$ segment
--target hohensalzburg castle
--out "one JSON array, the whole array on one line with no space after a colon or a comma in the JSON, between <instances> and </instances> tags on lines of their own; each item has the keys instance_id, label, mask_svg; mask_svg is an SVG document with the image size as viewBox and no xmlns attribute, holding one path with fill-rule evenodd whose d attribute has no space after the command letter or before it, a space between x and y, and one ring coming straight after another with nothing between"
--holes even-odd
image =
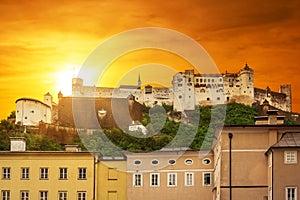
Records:
<instances>
[{"instance_id":1,"label":"hohensalzburg castle","mask_svg":"<svg viewBox=\"0 0 300 200\"><path fill-rule=\"evenodd\" d=\"M173 105L174 109L178 111L190 110L194 110L196 105L213 105L231 102L243 103L249 105L256 103L261 104L267 100L270 105L284 111L292 112L291 85L281 85L278 92L272 92L269 88L264 89L254 88L254 71L246 63L245 67L236 73L212 74L195 74L194 70L187 70L178 73L173 76L172 84L172 88L153 87L150 85L146 85L142 90L140 76L138 79L138 84L135 86L121 86L118 88L110 88L90 86L85 86L83 83L83 79L77 78L73 78L72 87L72 97L91 97L114 98L126 98L129 96L133 95L136 101L151 107L156 104L160 105L164 103L169 105Z\"/></svg>"},{"instance_id":2,"label":"hohensalzburg castle","mask_svg":"<svg viewBox=\"0 0 300 200\"><path fill-rule=\"evenodd\" d=\"M137 85L122 85L117 88L87 86L83 84L84 80L80 78L72 78L72 96L64 96L60 91L58 94L58 105L52 102L52 97L48 92L44 97L44 102L30 98L21 98L16 101L16 122L25 125L37 125L41 121L47 123L56 123L68 126L72 116L71 109L73 98L92 98L103 99L97 103L96 109L103 109L104 105L109 111L108 101L113 98L123 100L130 99L132 104L132 101L149 106L160 105L164 104L173 105L174 110L181 111L190 110L194 110L196 105L214 105L235 102L250 105L254 104L261 105L267 102L271 106L283 111L288 112L292 112L292 102L291 85L281 85L278 92L271 91L269 87L265 89L254 88L254 71L246 64L239 72L235 73L213 74L195 74L194 70L188 70L174 74L172 82L172 87L155 87L148 85L142 88L142 83L139 75ZM134 111L138 107L132 107L131 110Z\"/></svg>"}]
</instances>

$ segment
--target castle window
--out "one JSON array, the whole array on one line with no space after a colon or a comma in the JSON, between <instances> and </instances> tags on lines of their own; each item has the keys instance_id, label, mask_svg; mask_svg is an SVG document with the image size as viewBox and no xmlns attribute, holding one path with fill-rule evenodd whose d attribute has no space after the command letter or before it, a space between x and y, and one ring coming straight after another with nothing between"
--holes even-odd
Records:
<instances>
[{"instance_id":1,"label":"castle window","mask_svg":"<svg viewBox=\"0 0 300 200\"><path fill-rule=\"evenodd\" d=\"M220 77L219 82L222 82L222 78L221 79Z\"/></svg>"},{"instance_id":2,"label":"castle window","mask_svg":"<svg viewBox=\"0 0 300 200\"><path fill-rule=\"evenodd\" d=\"M210 82L210 79L208 79L208 82Z\"/></svg>"},{"instance_id":3,"label":"castle window","mask_svg":"<svg viewBox=\"0 0 300 200\"><path fill-rule=\"evenodd\" d=\"M180 94L178 98L181 99L182 97Z\"/></svg>"},{"instance_id":4,"label":"castle window","mask_svg":"<svg viewBox=\"0 0 300 200\"><path fill-rule=\"evenodd\" d=\"M230 97L227 97L227 101L229 101Z\"/></svg>"},{"instance_id":5,"label":"castle window","mask_svg":"<svg viewBox=\"0 0 300 200\"><path fill-rule=\"evenodd\" d=\"M32 110L31 113L34 113L34 110Z\"/></svg>"},{"instance_id":6,"label":"castle window","mask_svg":"<svg viewBox=\"0 0 300 200\"><path fill-rule=\"evenodd\" d=\"M191 78L190 79L189 77L188 82L191 82Z\"/></svg>"},{"instance_id":7,"label":"castle window","mask_svg":"<svg viewBox=\"0 0 300 200\"><path fill-rule=\"evenodd\" d=\"M196 79L196 82L199 82L199 79Z\"/></svg>"},{"instance_id":8,"label":"castle window","mask_svg":"<svg viewBox=\"0 0 300 200\"><path fill-rule=\"evenodd\" d=\"M212 79L212 82L214 82L214 79Z\"/></svg>"},{"instance_id":9,"label":"castle window","mask_svg":"<svg viewBox=\"0 0 300 200\"><path fill-rule=\"evenodd\" d=\"M211 99L208 97L207 100L208 101Z\"/></svg>"},{"instance_id":10,"label":"castle window","mask_svg":"<svg viewBox=\"0 0 300 200\"><path fill-rule=\"evenodd\" d=\"M200 93L205 93L205 91L206 90L202 89L201 88Z\"/></svg>"},{"instance_id":11,"label":"castle window","mask_svg":"<svg viewBox=\"0 0 300 200\"><path fill-rule=\"evenodd\" d=\"M206 79L204 79L204 82L206 82Z\"/></svg>"},{"instance_id":12,"label":"castle window","mask_svg":"<svg viewBox=\"0 0 300 200\"><path fill-rule=\"evenodd\" d=\"M200 80L201 84L203 81L202 77Z\"/></svg>"},{"instance_id":13,"label":"castle window","mask_svg":"<svg viewBox=\"0 0 300 200\"><path fill-rule=\"evenodd\" d=\"M217 100L220 100L220 97L217 97Z\"/></svg>"}]
</instances>

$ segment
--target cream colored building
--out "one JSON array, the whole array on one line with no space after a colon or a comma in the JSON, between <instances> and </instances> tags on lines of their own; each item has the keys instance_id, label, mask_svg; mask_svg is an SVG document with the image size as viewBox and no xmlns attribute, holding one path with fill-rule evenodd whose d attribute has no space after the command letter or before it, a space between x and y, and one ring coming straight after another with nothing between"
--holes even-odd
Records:
<instances>
[{"instance_id":1,"label":"cream colored building","mask_svg":"<svg viewBox=\"0 0 300 200\"><path fill-rule=\"evenodd\" d=\"M203 152L201 155L199 151L186 151L176 150L165 150L149 153L130 153L126 154L127 158L127 199L134 200L139 200L162 199L166 200L183 199L195 200L200 198L203 199L212 199L213 179L213 171L214 167L213 162L213 156L211 152Z\"/></svg>"}]
</instances>

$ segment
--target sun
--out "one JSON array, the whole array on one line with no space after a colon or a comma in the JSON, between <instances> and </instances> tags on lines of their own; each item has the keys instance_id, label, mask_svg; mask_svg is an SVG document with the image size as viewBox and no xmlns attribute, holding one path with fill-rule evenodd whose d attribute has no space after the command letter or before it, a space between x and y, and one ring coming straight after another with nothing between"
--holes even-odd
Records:
<instances>
[{"instance_id":1,"label":"sun","mask_svg":"<svg viewBox=\"0 0 300 200\"><path fill-rule=\"evenodd\" d=\"M65 68L62 70L56 73L56 90L62 92L63 95L66 96L70 96L72 93L72 78L76 77L78 71L80 67L79 65L71 64L67 64Z\"/></svg>"}]
</instances>

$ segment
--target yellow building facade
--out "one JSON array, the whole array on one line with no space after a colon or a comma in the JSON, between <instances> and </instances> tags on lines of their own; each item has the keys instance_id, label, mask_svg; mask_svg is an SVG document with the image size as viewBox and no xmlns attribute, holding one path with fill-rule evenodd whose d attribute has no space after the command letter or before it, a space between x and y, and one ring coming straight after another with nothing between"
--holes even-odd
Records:
<instances>
[{"instance_id":1,"label":"yellow building facade","mask_svg":"<svg viewBox=\"0 0 300 200\"><path fill-rule=\"evenodd\" d=\"M1 195L2 199L17 200L39 199L48 200L57 199L61 200L68 199L94 199L95 195L94 180L94 157L88 152L1 152L0 157L1 174L0 185Z\"/></svg>"}]
</instances>

